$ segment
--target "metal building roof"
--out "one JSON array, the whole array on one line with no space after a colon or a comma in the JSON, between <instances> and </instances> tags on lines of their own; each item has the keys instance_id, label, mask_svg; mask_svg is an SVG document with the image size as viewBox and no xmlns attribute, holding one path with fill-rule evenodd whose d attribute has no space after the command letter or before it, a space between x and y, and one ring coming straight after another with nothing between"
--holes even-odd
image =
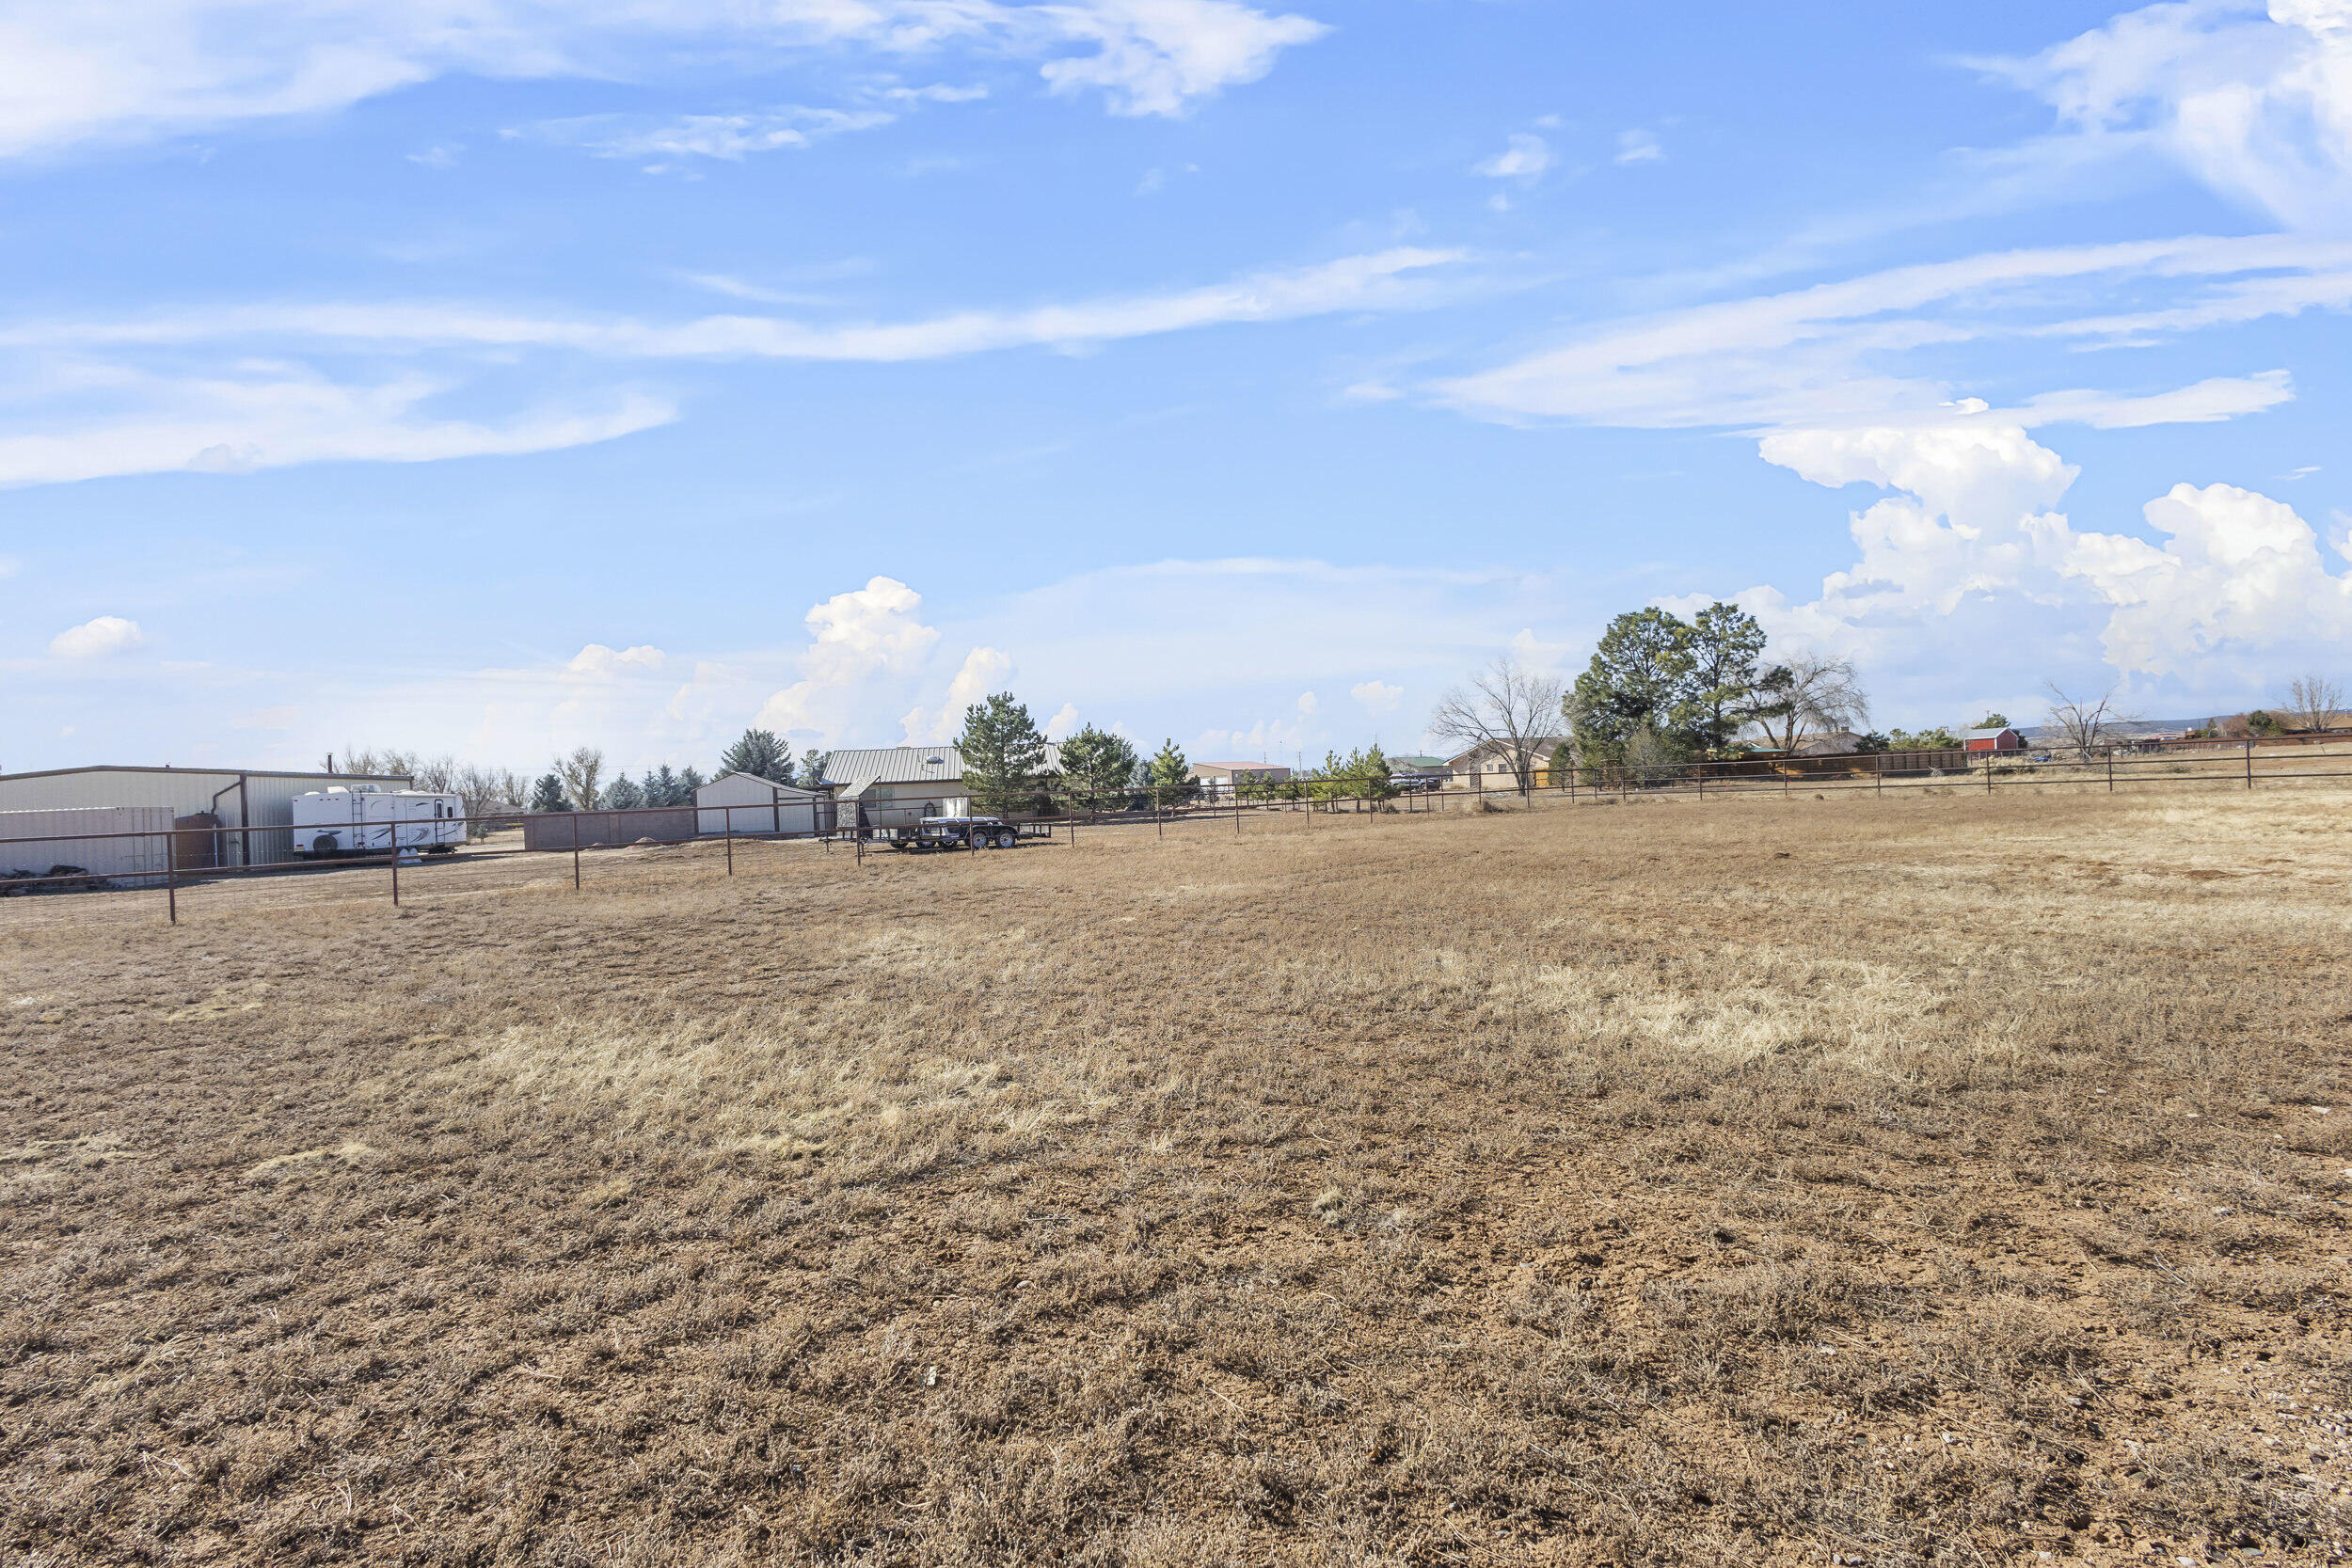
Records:
<instances>
[{"instance_id":1,"label":"metal building roof","mask_svg":"<svg viewBox=\"0 0 2352 1568\"><path fill-rule=\"evenodd\" d=\"M79 767L0 774L0 782L95 773L122 773L218 776L377 783L411 783L412 775L385 775L251 768L230 766L191 766L87 765Z\"/></svg>"},{"instance_id":2,"label":"metal building roof","mask_svg":"<svg viewBox=\"0 0 2352 1568\"><path fill-rule=\"evenodd\" d=\"M869 785L880 784L961 782L963 772L961 756L952 742L931 747L905 747L837 751L827 753L824 770L826 782L836 785L844 798L855 797ZM1049 742L1046 748L1046 771L1059 770L1058 746Z\"/></svg>"}]
</instances>

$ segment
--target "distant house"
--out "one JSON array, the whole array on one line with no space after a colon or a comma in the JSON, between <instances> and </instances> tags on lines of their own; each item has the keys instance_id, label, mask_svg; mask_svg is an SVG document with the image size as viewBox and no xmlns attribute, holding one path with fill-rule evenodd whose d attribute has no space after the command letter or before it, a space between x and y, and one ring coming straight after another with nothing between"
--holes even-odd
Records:
<instances>
[{"instance_id":1,"label":"distant house","mask_svg":"<svg viewBox=\"0 0 2352 1568\"><path fill-rule=\"evenodd\" d=\"M1239 785L1247 784L1279 784L1288 782L1292 775L1290 768L1262 762L1231 762L1196 764L1191 767L1188 777L1207 795L1232 795Z\"/></svg>"},{"instance_id":2,"label":"distant house","mask_svg":"<svg viewBox=\"0 0 2352 1568\"><path fill-rule=\"evenodd\" d=\"M1401 780L1412 779L1419 780L1446 778L1450 770L1448 760L1440 757L1422 755L1390 757L1391 775L1392 779Z\"/></svg>"},{"instance_id":3,"label":"distant house","mask_svg":"<svg viewBox=\"0 0 2352 1568\"><path fill-rule=\"evenodd\" d=\"M1959 736L1966 752L2006 752L2023 750L2025 743L2022 735L2013 727L1962 730Z\"/></svg>"},{"instance_id":4,"label":"distant house","mask_svg":"<svg viewBox=\"0 0 2352 1568\"><path fill-rule=\"evenodd\" d=\"M765 778L744 772L727 772L695 789L697 832L705 834L808 834L832 832L836 822L832 785L821 784L814 788L776 784Z\"/></svg>"},{"instance_id":5,"label":"distant house","mask_svg":"<svg viewBox=\"0 0 2352 1568\"><path fill-rule=\"evenodd\" d=\"M927 816L968 816L973 813L960 752L952 743L934 746L834 751L827 754L824 782L833 787L842 827L892 828L910 826ZM1047 745L1045 772L1059 772L1058 747Z\"/></svg>"},{"instance_id":6,"label":"distant house","mask_svg":"<svg viewBox=\"0 0 2352 1568\"><path fill-rule=\"evenodd\" d=\"M1502 742L1485 742L1451 758L1443 763L1452 787L1494 789L1518 787L1509 749ZM1548 785L1552 754L1568 744L1566 736L1547 736L1533 738L1529 745L1534 766L1534 784Z\"/></svg>"}]
</instances>

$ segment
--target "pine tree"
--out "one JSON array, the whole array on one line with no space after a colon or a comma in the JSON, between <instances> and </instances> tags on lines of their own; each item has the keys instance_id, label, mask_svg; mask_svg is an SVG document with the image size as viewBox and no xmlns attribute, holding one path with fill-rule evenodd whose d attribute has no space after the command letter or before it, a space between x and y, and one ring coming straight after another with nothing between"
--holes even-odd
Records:
<instances>
[{"instance_id":1,"label":"pine tree","mask_svg":"<svg viewBox=\"0 0 2352 1568\"><path fill-rule=\"evenodd\" d=\"M535 784L530 808L533 814L569 812L572 807L565 794L563 782L553 771L542 776Z\"/></svg>"},{"instance_id":2,"label":"pine tree","mask_svg":"<svg viewBox=\"0 0 2352 1568\"><path fill-rule=\"evenodd\" d=\"M800 780L803 786L813 788L824 782L825 771L830 760L830 752L812 747L804 752L800 768Z\"/></svg>"},{"instance_id":3,"label":"pine tree","mask_svg":"<svg viewBox=\"0 0 2352 1568\"><path fill-rule=\"evenodd\" d=\"M789 750L774 733L758 729L747 729L739 738L723 752L720 761L721 773L738 772L789 785L794 783L794 765Z\"/></svg>"},{"instance_id":4,"label":"pine tree","mask_svg":"<svg viewBox=\"0 0 2352 1568\"><path fill-rule=\"evenodd\" d=\"M977 814L991 816L1034 815L1044 802L1040 782L1047 764L1046 743L1025 706L1003 691L967 708L963 730L956 744L962 760L963 782Z\"/></svg>"},{"instance_id":5,"label":"pine tree","mask_svg":"<svg viewBox=\"0 0 2352 1568\"><path fill-rule=\"evenodd\" d=\"M1177 803L1187 797L1192 788L1189 765L1184 752L1171 738L1164 741L1163 747L1148 765L1147 782L1152 790L1154 802L1162 805Z\"/></svg>"},{"instance_id":6,"label":"pine tree","mask_svg":"<svg viewBox=\"0 0 2352 1568\"><path fill-rule=\"evenodd\" d=\"M649 772L643 786L645 803L649 806L673 807L687 803L682 794L679 780L668 765L664 764L656 770Z\"/></svg>"},{"instance_id":7,"label":"pine tree","mask_svg":"<svg viewBox=\"0 0 2352 1568\"><path fill-rule=\"evenodd\" d=\"M603 806L612 810L633 810L641 808L648 803L644 786L630 780L627 773L623 771L604 792Z\"/></svg>"},{"instance_id":8,"label":"pine tree","mask_svg":"<svg viewBox=\"0 0 2352 1568\"><path fill-rule=\"evenodd\" d=\"M1074 809L1089 811L1124 809L1124 793L1139 761L1134 746L1123 737L1096 729L1089 723L1059 744L1060 768L1065 796Z\"/></svg>"},{"instance_id":9,"label":"pine tree","mask_svg":"<svg viewBox=\"0 0 2352 1568\"><path fill-rule=\"evenodd\" d=\"M678 777L679 804L692 803L696 792L707 782L698 769L690 765L680 770Z\"/></svg>"}]
</instances>

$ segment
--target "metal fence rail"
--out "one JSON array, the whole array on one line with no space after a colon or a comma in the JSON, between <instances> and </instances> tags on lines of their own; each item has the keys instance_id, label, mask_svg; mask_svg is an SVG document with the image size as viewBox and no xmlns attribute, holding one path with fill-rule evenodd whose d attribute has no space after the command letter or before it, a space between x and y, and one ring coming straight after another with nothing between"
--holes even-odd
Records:
<instances>
[{"instance_id":1,"label":"metal fence rail","mask_svg":"<svg viewBox=\"0 0 2352 1568\"><path fill-rule=\"evenodd\" d=\"M2181 752L2116 754L2037 762L2019 752L1977 754L1963 768L1894 769L1870 756L1749 759L1642 766L1583 766L1544 770L1522 788L1511 774L1472 775L1468 787L1412 787L1416 781L1295 780L1235 791L1212 791L1196 784L1142 787L1089 794L1050 786L1026 802L1048 810L986 813L1017 824L1025 842L1075 843L1079 832L1150 826L1163 837L1170 827L1231 821L1237 834L1249 816L1322 813L1375 811L1414 814L1478 809L1496 800L1546 798L1582 802L1667 798L1767 798L1860 790L1883 796L1909 791L2095 790L2194 783L2252 791L2259 783L2352 779L2352 754L2320 755L2283 747L2265 755L2255 742ZM569 855L573 888L582 888L584 857L648 842L621 832L600 837L601 827L633 818L675 821L680 808L666 806L575 813L486 813L471 816L362 824L389 831L383 851L230 865L217 842L202 866L182 866L179 848L193 834L249 844L249 835L286 832L284 824L0 838L0 897L49 889L149 887L163 892L167 921L176 924L183 887L255 879L320 876L373 867L388 871L390 902L401 903L401 873L444 858L476 864L528 856ZM895 845L911 825L864 823L783 832L736 831L736 813L769 813L769 806L693 807L697 821L723 813L723 830L651 840L666 846L707 844L722 849L726 876L735 874L736 844L798 841L847 847L862 860L867 849ZM18 876L8 871L11 846L130 841L164 839L163 869L101 875L59 866ZM470 833L537 824L542 843L568 821L568 841L548 850L483 847ZM454 825L469 831L466 844L447 858L432 851L432 832ZM594 819L599 832L582 832L581 822Z\"/></svg>"}]
</instances>

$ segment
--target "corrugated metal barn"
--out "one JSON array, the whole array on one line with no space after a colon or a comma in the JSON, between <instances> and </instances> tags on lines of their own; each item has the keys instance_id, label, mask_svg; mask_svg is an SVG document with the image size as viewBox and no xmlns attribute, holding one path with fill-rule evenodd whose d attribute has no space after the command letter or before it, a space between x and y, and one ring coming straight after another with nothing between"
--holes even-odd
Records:
<instances>
[{"instance_id":1,"label":"corrugated metal barn","mask_svg":"<svg viewBox=\"0 0 2352 1568\"><path fill-rule=\"evenodd\" d=\"M167 869L174 813L164 807L113 807L0 811L0 875L45 876L57 866L76 867L96 877L160 875ZM91 838L99 833L120 833L120 837Z\"/></svg>"},{"instance_id":2,"label":"corrugated metal barn","mask_svg":"<svg viewBox=\"0 0 2352 1568\"><path fill-rule=\"evenodd\" d=\"M225 865L270 863L293 859L292 801L296 795L330 788L373 784L388 788L408 788L413 781L407 776L337 774L254 769L94 766L83 768L0 775L0 812L70 810L106 807L162 807L177 818L210 813L228 830L254 829L250 833L229 831L220 834L216 863Z\"/></svg>"}]
</instances>

